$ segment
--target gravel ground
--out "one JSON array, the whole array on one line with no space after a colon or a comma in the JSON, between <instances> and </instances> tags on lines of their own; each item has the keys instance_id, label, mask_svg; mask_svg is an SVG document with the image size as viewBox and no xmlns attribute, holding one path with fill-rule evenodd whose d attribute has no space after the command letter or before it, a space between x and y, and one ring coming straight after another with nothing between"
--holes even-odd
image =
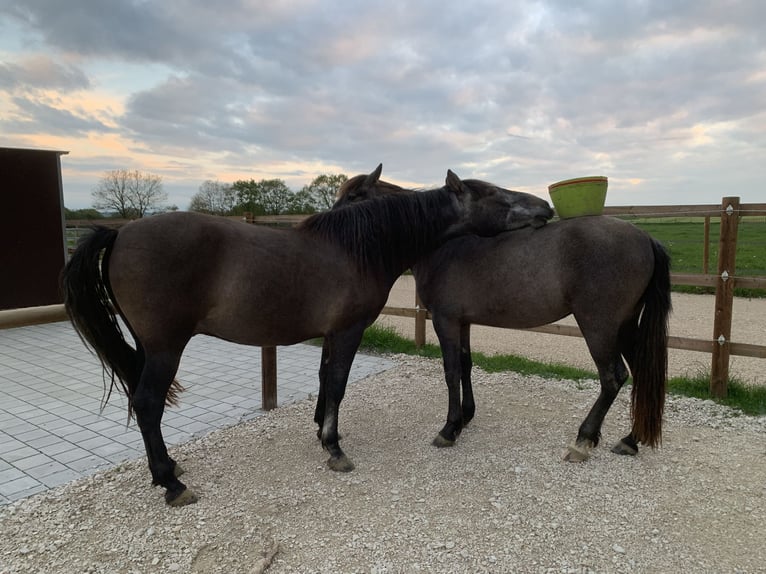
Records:
<instances>
[{"instance_id":1,"label":"gravel ground","mask_svg":"<svg viewBox=\"0 0 766 574\"><path fill-rule=\"evenodd\" d=\"M564 463L560 457L597 394L596 382L552 381L518 375L475 373L478 414L452 449L436 449L429 444L447 413L440 361L396 355L397 367L349 387L342 411L343 446L358 468L347 475L330 472L313 430L313 400L281 408L253 421L219 431L176 448L173 453L186 469L185 481L201 496L197 504L175 509L164 506L161 489L151 488L145 463L138 460L0 509L0 572L241 573L529 572L764 572L766 568L766 418L743 417L713 403L669 397L664 444L656 452L644 448L636 458L614 456L607 448L629 428L627 393L621 394L604 423L604 441L585 464Z\"/></svg>"},{"instance_id":2,"label":"gravel ground","mask_svg":"<svg viewBox=\"0 0 766 574\"><path fill-rule=\"evenodd\" d=\"M312 399L276 410L253 421L225 429L173 449L173 455L187 469L184 481L201 496L197 504L177 509L165 507L161 489L152 488L144 460L137 460L0 509L0 574L21 573L270 573L689 572L766 572L766 417L746 417L707 401L668 397L663 447L655 451L643 449L635 459L612 455L608 449L629 428L627 393L620 394L603 428L604 441L585 464L564 463L560 458L597 395L597 382L552 381L510 373L487 374L475 369L477 416L452 449L436 449L429 444L446 417L446 397L440 361L395 355L397 367L349 387L342 409L343 447L358 467L348 475L330 472L314 432ZM593 369L582 339L473 327L472 347L485 352L509 352ZM671 334L700 337L712 329L712 298L675 295ZM733 340L766 344L766 301L736 301ZM709 368L710 355L670 350L671 374L691 374ZM749 382L765 384L762 359L733 358L732 374ZM390 305L411 305L415 290L405 277L393 290ZM413 320L380 319L412 336Z\"/></svg>"}]
</instances>

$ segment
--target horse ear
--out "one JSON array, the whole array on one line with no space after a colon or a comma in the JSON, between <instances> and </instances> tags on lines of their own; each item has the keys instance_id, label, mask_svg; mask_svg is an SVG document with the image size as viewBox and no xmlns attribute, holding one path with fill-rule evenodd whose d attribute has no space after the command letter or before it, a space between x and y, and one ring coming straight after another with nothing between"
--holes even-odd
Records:
<instances>
[{"instance_id":1,"label":"horse ear","mask_svg":"<svg viewBox=\"0 0 766 574\"><path fill-rule=\"evenodd\" d=\"M445 181L447 188L451 191L455 193L459 193L463 190L463 185L461 180L452 170L448 169L447 176Z\"/></svg>"},{"instance_id":2,"label":"horse ear","mask_svg":"<svg viewBox=\"0 0 766 574\"><path fill-rule=\"evenodd\" d=\"M378 181L381 175L382 171L382 163L380 163L376 169L365 178L364 186L374 186Z\"/></svg>"}]
</instances>

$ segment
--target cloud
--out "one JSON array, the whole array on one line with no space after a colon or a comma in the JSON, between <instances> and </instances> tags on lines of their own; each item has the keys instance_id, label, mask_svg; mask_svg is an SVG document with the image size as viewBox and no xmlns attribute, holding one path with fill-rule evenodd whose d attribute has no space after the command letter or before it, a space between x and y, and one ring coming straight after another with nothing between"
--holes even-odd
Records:
<instances>
[{"instance_id":1,"label":"cloud","mask_svg":"<svg viewBox=\"0 0 766 574\"><path fill-rule=\"evenodd\" d=\"M766 20L766 4L755 0L724 3L711 0L670 2L537 1L505 2L485 0L463 4L424 1L352 2L224 0L215 3L187 0L174 2L69 0L64 10L55 0L0 1L0 23L25 39L7 45L27 46L26 53L3 53L0 82L12 95L0 96L0 130L21 142L48 132L54 137L88 138L68 146L92 154L108 140L112 162L147 166L179 185L228 176L284 177L297 188L331 168L348 173L368 172L381 160L390 180L427 185L441 183L448 166L465 177L479 177L544 194L547 183L581 173L605 173L615 182L614 197L666 200L678 184L715 197L726 180L720 169L734 169L763 178L766 124L766 50L761 24Z\"/></svg>"},{"instance_id":2,"label":"cloud","mask_svg":"<svg viewBox=\"0 0 766 574\"><path fill-rule=\"evenodd\" d=\"M115 1L107 3L90 0L74 0L63 6L55 0L28 0L23 3L14 3L9 6L9 14L30 28L39 31L48 45L85 56L112 57L117 56L131 60L138 59L143 60L164 59L173 52L182 36L171 26L168 11L160 6L160 12L155 11L148 2Z\"/></svg>"},{"instance_id":3,"label":"cloud","mask_svg":"<svg viewBox=\"0 0 766 574\"><path fill-rule=\"evenodd\" d=\"M85 135L93 131L105 132L113 129L91 116L83 115L62 108L56 107L44 102L22 97L17 97L12 100L16 110L11 116L0 119L0 129L9 133L16 133L31 129L36 130L42 129L52 135L65 135L71 137L78 135Z\"/></svg>"},{"instance_id":4,"label":"cloud","mask_svg":"<svg viewBox=\"0 0 766 574\"><path fill-rule=\"evenodd\" d=\"M36 55L20 59L17 63L9 62L0 62L0 86L7 90L12 91L20 88L33 89L83 90L90 87L89 79L81 69L69 64L63 64L43 55Z\"/></svg>"}]
</instances>

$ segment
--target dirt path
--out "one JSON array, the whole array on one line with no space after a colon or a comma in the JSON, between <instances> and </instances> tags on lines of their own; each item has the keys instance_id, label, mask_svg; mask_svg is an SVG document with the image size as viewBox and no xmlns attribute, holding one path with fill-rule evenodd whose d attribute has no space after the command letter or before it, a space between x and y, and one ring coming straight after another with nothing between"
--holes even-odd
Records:
<instances>
[{"instance_id":1,"label":"dirt path","mask_svg":"<svg viewBox=\"0 0 766 574\"><path fill-rule=\"evenodd\" d=\"M471 328L471 344L473 349L489 354L514 354L545 362L562 363L593 371L595 367L582 338L477 326ZM674 309L670 322L670 333L675 336L712 339L715 302L714 296L681 294L674 293L672 297ZM766 345L766 299L746 299L736 298L733 309L732 338L735 342ZM701 372L710 373L712 354L670 349L669 354L669 376L693 376ZM750 384L766 385L766 359L732 356L730 363L730 375ZM402 276L391 291L387 305L401 307L414 307L415 291L413 276ZM377 320L379 324L393 327L404 336L414 338L414 320L400 317L382 316ZM427 326L427 342L438 343L429 320ZM562 324L576 324L572 316L561 321Z\"/></svg>"}]
</instances>

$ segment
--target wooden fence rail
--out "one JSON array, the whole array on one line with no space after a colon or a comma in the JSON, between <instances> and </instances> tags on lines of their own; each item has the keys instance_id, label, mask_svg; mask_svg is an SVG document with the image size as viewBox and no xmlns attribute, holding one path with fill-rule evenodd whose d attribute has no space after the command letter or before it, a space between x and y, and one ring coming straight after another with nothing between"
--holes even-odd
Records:
<instances>
[{"instance_id":1,"label":"wooden fence rail","mask_svg":"<svg viewBox=\"0 0 766 574\"><path fill-rule=\"evenodd\" d=\"M766 204L740 204L738 197L723 197L721 205L683 205L665 206L605 207L604 215L639 218L705 217L705 248L703 274L671 274L671 282L676 285L716 287L716 307L711 339L703 339L669 336L669 348L711 353L712 361L710 389L714 396L725 397L730 355L766 358L766 346L731 341L733 294L734 287L766 289L766 277L741 277L736 275L736 253L738 222L741 215L766 216ZM52 306L0 311L0 329L66 320L66 314L61 304ZM277 405L276 382L276 348L262 348L262 405L265 410ZM418 346L425 344L426 321L431 315L417 303L411 308L385 306L381 314L414 318L415 323L415 341ZM707 252L709 240L709 224L712 217L721 218L717 274L708 274ZM246 217L239 216L235 218L252 223L276 225L295 225L307 216L276 216ZM583 336L577 326L551 324L528 330L567 336ZM67 227L88 227L94 223L118 226L125 222L111 220L105 221L67 221Z\"/></svg>"}]
</instances>

